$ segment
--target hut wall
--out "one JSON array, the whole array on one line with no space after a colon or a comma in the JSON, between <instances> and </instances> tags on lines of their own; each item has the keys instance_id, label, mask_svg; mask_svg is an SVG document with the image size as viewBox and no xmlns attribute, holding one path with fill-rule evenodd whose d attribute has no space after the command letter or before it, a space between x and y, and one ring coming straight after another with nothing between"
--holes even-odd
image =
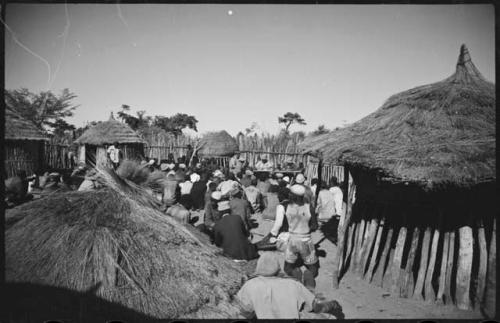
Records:
<instances>
[{"instance_id":1,"label":"hut wall","mask_svg":"<svg viewBox=\"0 0 500 323\"><path fill-rule=\"evenodd\" d=\"M4 164L7 177L15 176L17 170L24 170L29 175L44 168L44 163L43 159L44 153L44 141L22 140L5 140L5 157Z\"/></svg>"},{"instance_id":2,"label":"hut wall","mask_svg":"<svg viewBox=\"0 0 500 323\"><path fill-rule=\"evenodd\" d=\"M86 147L85 145L81 145L78 150L78 161L84 163L86 162Z\"/></svg>"},{"instance_id":3,"label":"hut wall","mask_svg":"<svg viewBox=\"0 0 500 323\"><path fill-rule=\"evenodd\" d=\"M472 248L468 245L487 245L491 244L493 233L493 220L495 216L495 183L474 186L468 189L452 188L429 192L409 184L389 184L381 182L375 174L353 168L352 174L356 188L355 204L367 207L372 210L362 211L365 207L353 207L349 231L362 225L362 221L372 224L374 219L384 218L384 222L378 224L378 231L383 229L381 236L374 239L377 229L373 228L366 245L356 244L348 251L349 244L345 243L343 252L357 255L371 247L375 250L390 249L371 254L373 265L372 269L379 275L373 281L374 285L387 281L389 285L382 284L384 288L389 288L398 295L410 297L414 288L413 298L450 305L456 300L461 300L459 306L470 303L475 308L482 306L494 296L487 296L483 288L474 288L479 282L489 279L490 269L484 278L484 269L479 270L481 258L484 266L485 260L493 256L491 252L477 247ZM343 265L355 273L358 266L355 257L348 257ZM387 253L398 254L398 259L390 260L385 271L378 266L385 266ZM387 241L389 230L395 233L390 237L391 242ZM419 273L426 279L416 282ZM452 233L456 237L453 244L449 240ZM404 236L398 235L402 230L409 233ZM382 214L377 214L377 210L383 209ZM416 229L420 234L412 234ZM433 234L425 235L426 230ZM450 286L443 286L449 282Z\"/></svg>"}]
</instances>

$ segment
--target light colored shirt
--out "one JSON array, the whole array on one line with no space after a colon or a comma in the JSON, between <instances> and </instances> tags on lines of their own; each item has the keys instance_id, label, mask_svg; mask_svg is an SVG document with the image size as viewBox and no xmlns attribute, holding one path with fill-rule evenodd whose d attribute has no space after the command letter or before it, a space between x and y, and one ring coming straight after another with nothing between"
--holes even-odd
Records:
<instances>
[{"instance_id":1,"label":"light colored shirt","mask_svg":"<svg viewBox=\"0 0 500 323\"><path fill-rule=\"evenodd\" d=\"M191 181L186 181L182 183L179 183L180 190L180 194L183 195L185 195L190 194L193 184Z\"/></svg>"},{"instance_id":2,"label":"light colored shirt","mask_svg":"<svg viewBox=\"0 0 500 323\"><path fill-rule=\"evenodd\" d=\"M334 195L329 189L323 189L319 192L318 196L316 212L317 212L319 220L328 220L335 215L336 210L335 209L335 204Z\"/></svg>"},{"instance_id":3,"label":"light colored shirt","mask_svg":"<svg viewBox=\"0 0 500 323\"><path fill-rule=\"evenodd\" d=\"M289 204L285 213L289 226L290 237L294 237L308 239L310 238L310 232L309 221L311 217L310 209L310 205L307 203L301 206L294 204Z\"/></svg>"},{"instance_id":4,"label":"light colored shirt","mask_svg":"<svg viewBox=\"0 0 500 323\"><path fill-rule=\"evenodd\" d=\"M273 169L273 163L270 161L266 161L268 162L264 163L261 161L259 161L255 166L256 170L261 171L272 171Z\"/></svg>"},{"instance_id":5,"label":"light colored shirt","mask_svg":"<svg viewBox=\"0 0 500 323\"><path fill-rule=\"evenodd\" d=\"M260 207L260 201L261 193L255 186L251 185L249 186L244 188L245 194L251 206L255 213Z\"/></svg>"},{"instance_id":6,"label":"light colored shirt","mask_svg":"<svg viewBox=\"0 0 500 323\"><path fill-rule=\"evenodd\" d=\"M277 236L282 225L285 214L285 209L283 205L279 204L278 204L276 208L276 215L275 219L274 224L270 232L275 236Z\"/></svg>"},{"instance_id":7,"label":"light colored shirt","mask_svg":"<svg viewBox=\"0 0 500 323\"><path fill-rule=\"evenodd\" d=\"M220 190L222 194L222 195L226 195L232 190L238 186L238 182L231 180L226 180L219 184L219 185L216 190Z\"/></svg>"},{"instance_id":8,"label":"light colored shirt","mask_svg":"<svg viewBox=\"0 0 500 323\"><path fill-rule=\"evenodd\" d=\"M342 215L343 195L342 191L338 186L334 186L329 189L329 191L333 194L334 198L335 206L335 214L340 216L341 215Z\"/></svg>"},{"instance_id":9,"label":"light colored shirt","mask_svg":"<svg viewBox=\"0 0 500 323\"><path fill-rule=\"evenodd\" d=\"M255 312L258 319L300 319L303 312L309 312L313 310L313 303L315 296L301 283L291 278L271 277L265 277L259 276L249 280L245 283L237 294L237 297L245 311L250 312ZM300 308L304 308L301 313Z\"/></svg>"},{"instance_id":10,"label":"light colored shirt","mask_svg":"<svg viewBox=\"0 0 500 323\"><path fill-rule=\"evenodd\" d=\"M107 152L109 155L109 157L113 163L119 163L119 154L120 150L112 145L108 147Z\"/></svg>"}]
</instances>

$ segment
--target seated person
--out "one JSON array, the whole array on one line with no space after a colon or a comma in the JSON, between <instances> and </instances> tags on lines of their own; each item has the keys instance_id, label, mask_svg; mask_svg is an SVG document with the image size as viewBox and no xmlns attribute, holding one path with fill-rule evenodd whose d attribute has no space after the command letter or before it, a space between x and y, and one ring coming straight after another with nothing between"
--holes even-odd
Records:
<instances>
[{"instance_id":1,"label":"seated person","mask_svg":"<svg viewBox=\"0 0 500 323\"><path fill-rule=\"evenodd\" d=\"M242 308L242 315L249 319L255 316L258 319L288 319L311 318L325 318L318 315L314 317L308 312L321 313L327 313L333 315L338 319L343 319L344 315L341 307L337 301L321 301L298 281L293 278L280 275L280 265L275 253L271 252L264 252L260 257L253 277L248 280L242 287L236 296Z\"/></svg>"},{"instance_id":2,"label":"seated person","mask_svg":"<svg viewBox=\"0 0 500 323\"><path fill-rule=\"evenodd\" d=\"M257 171L272 171L273 169L273 164L269 159L267 155L262 155L261 158L261 160L256 163L255 168Z\"/></svg>"},{"instance_id":3,"label":"seated person","mask_svg":"<svg viewBox=\"0 0 500 323\"><path fill-rule=\"evenodd\" d=\"M24 170L21 170L17 172L16 176L11 177L5 180L4 185L5 183L5 198L8 205L17 205L23 203L32 199L34 197L30 194L28 194L29 183Z\"/></svg>"},{"instance_id":4,"label":"seated person","mask_svg":"<svg viewBox=\"0 0 500 323\"><path fill-rule=\"evenodd\" d=\"M252 209L253 213L260 212L262 209L262 196L261 191L257 189L256 184L257 186L257 181L258 180L254 179L250 181L250 185L249 185L245 187L244 188L245 195L251 206L251 211Z\"/></svg>"},{"instance_id":5,"label":"seated person","mask_svg":"<svg viewBox=\"0 0 500 323\"><path fill-rule=\"evenodd\" d=\"M191 214L190 211L185 208L182 204L178 203L177 203L167 209L166 214L173 217L175 219L179 222L182 223L187 224L191 224L197 221L199 217L195 217L191 218Z\"/></svg>"},{"instance_id":6,"label":"seated person","mask_svg":"<svg viewBox=\"0 0 500 323\"><path fill-rule=\"evenodd\" d=\"M250 260L258 257L258 254L255 245L251 244L248 239L249 233L246 229L242 218L236 214L231 214L229 201L222 201L218 203L218 210L222 216L220 220L216 222L213 230L214 232L214 242L217 246L222 248L225 255L236 260Z\"/></svg>"}]
</instances>

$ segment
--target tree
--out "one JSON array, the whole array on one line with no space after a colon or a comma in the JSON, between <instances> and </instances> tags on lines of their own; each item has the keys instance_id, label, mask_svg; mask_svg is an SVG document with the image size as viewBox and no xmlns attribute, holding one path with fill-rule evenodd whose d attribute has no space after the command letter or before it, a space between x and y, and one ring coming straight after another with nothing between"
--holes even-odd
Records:
<instances>
[{"instance_id":1,"label":"tree","mask_svg":"<svg viewBox=\"0 0 500 323\"><path fill-rule=\"evenodd\" d=\"M119 119L120 119L128 125L134 130L137 130L141 128L150 126L152 122L152 116L146 116L146 111L142 110L136 112L136 117L126 112L130 112L130 106L122 104L121 108L122 110L117 113Z\"/></svg>"},{"instance_id":2,"label":"tree","mask_svg":"<svg viewBox=\"0 0 500 323\"><path fill-rule=\"evenodd\" d=\"M59 137L64 137L66 131L70 131L72 132L76 130L75 126L68 123L64 120L62 119L58 119L53 123L50 125L54 128L53 135Z\"/></svg>"},{"instance_id":3,"label":"tree","mask_svg":"<svg viewBox=\"0 0 500 323\"><path fill-rule=\"evenodd\" d=\"M329 133L329 130L324 126L326 125L319 125L317 129L312 132L313 135L315 136L323 134Z\"/></svg>"},{"instance_id":4,"label":"tree","mask_svg":"<svg viewBox=\"0 0 500 323\"><path fill-rule=\"evenodd\" d=\"M177 113L176 115L170 117L160 116L155 116L153 123L156 126L164 130L168 133L170 133L177 137L182 134L182 130L186 128L192 129L197 132L197 126L198 120L193 116L181 113Z\"/></svg>"},{"instance_id":5,"label":"tree","mask_svg":"<svg viewBox=\"0 0 500 323\"><path fill-rule=\"evenodd\" d=\"M61 95L56 95L50 91L40 92L39 94L33 93L26 88L22 88L17 90L5 90L5 104L26 119L32 121L39 129L44 131L49 130L54 130L55 126L60 126L64 124L68 125L63 119L73 116L73 111L79 106L73 104L71 101L76 98L76 95L67 89L62 90Z\"/></svg>"},{"instance_id":6,"label":"tree","mask_svg":"<svg viewBox=\"0 0 500 323\"><path fill-rule=\"evenodd\" d=\"M304 119L297 113L295 113L287 112L287 113L282 116L284 117L278 117L278 119L279 123L283 123L285 126L285 132L287 132L288 134L289 128L293 123L296 123L302 125L306 125L306 123Z\"/></svg>"}]
</instances>

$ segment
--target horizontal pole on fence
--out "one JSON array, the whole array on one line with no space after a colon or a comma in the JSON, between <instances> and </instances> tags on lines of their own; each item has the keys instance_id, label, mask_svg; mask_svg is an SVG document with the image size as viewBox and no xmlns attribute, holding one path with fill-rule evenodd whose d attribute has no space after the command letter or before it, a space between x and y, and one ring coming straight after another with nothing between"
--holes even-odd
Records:
<instances>
[{"instance_id":1,"label":"horizontal pole on fence","mask_svg":"<svg viewBox=\"0 0 500 323\"><path fill-rule=\"evenodd\" d=\"M237 153L253 153L262 154L279 155L287 155L300 156L304 155L301 153L297 153L279 152L272 152L262 151L244 150L240 150L242 151L237 151Z\"/></svg>"}]
</instances>

